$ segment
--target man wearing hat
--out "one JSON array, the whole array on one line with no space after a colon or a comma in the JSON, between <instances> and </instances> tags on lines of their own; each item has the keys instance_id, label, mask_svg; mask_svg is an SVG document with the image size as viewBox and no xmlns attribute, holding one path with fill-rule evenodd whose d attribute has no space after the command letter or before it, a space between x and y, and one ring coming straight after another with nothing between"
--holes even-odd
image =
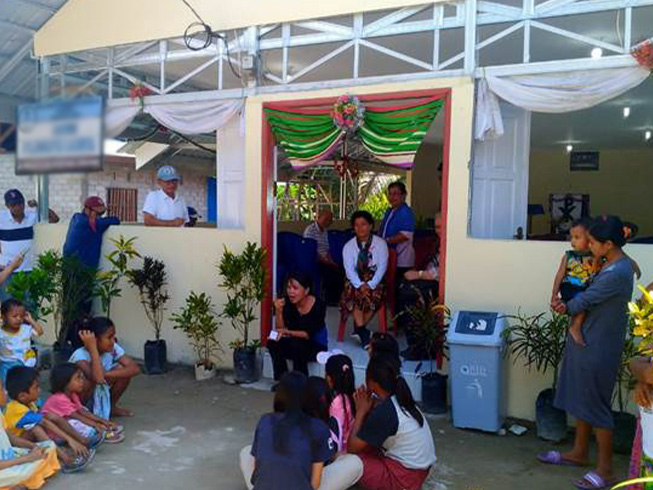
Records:
<instances>
[{"instance_id":1,"label":"man wearing hat","mask_svg":"<svg viewBox=\"0 0 653 490\"><path fill-rule=\"evenodd\" d=\"M5 193L4 198L7 209L0 211L0 268L4 268L15 260L19 255L24 255L24 260L16 272L24 271L29 272L33 268L32 247L34 235L34 226L39 220L36 202L32 200L28 204L30 208L26 209L24 195L17 189L11 189ZM50 222L55 223L59 221L59 217L50 209ZM0 292L0 300L7 299L3 288ZM10 282L6 281L5 286Z\"/></svg>"},{"instance_id":2,"label":"man wearing hat","mask_svg":"<svg viewBox=\"0 0 653 490\"><path fill-rule=\"evenodd\" d=\"M102 238L105 231L111 226L120 224L120 220L116 217L102 217L106 211L106 205L99 196L91 196L85 200L83 212L74 214L70 222L63 250L64 257L76 257L86 266L94 269L98 269L101 253Z\"/></svg>"},{"instance_id":3,"label":"man wearing hat","mask_svg":"<svg viewBox=\"0 0 653 490\"><path fill-rule=\"evenodd\" d=\"M180 227L189 221L188 210L183 198L178 195L178 188L181 178L174 167L166 165L157 170L157 180L160 190L150 192L147 197L143 208L144 218L144 222L146 226Z\"/></svg>"}]
</instances>

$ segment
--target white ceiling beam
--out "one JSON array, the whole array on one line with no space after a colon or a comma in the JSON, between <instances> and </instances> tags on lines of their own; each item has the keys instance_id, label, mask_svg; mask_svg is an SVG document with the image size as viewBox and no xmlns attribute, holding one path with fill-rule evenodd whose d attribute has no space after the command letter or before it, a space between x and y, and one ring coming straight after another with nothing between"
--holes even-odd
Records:
<instances>
[{"instance_id":1,"label":"white ceiling beam","mask_svg":"<svg viewBox=\"0 0 653 490\"><path fill-rule=\"evenodd\" d=\"M531 21L531 26L535 28L577 41L594 47L598 47L615 52L616 53L623 54L625 51L622 46L619 46L608 43L586 36L552 26L550 25L535 21Z\"/></svg>"},{"instance_id":2,"label":"white ceiling beam","mask_svg":"<svg viewBox=\"0 0 653 490\"><path fill-rule=\"evenodd\" d=\"M14 56L1 66L0 67L0 82L2 82L24 59L30 52L32 48L33 42L31 39L30 41L21 47L14 55Z\"/></svg>"},{"instance_id":3,"label":"white ceiling beam","mask_svg":"<svg viewBox=\"0 0 653 490\"><path fill-rule=\"evenodd\" d=\"M403 8L385 16L380 19L373 22L364 27L363 32L363 36L366 37L378 30L398 23L424 10L428 6L422 6L420 7Z\"/></svg>"},{"instance_id":4,"label":"white ceiling beam","mask_svg":"<svg viewBox=\"0 0 653 490\"><path fill-rule=\"evenodd\" d=\"M481 0L477 3L478 13L490 13L498 15L503 16L507 19L518 19L522 16L523 12L522 8L511 7L506 5L500 4L494 2Z\"/></svg>"},{"instance_id":5,"label":"white ceiling beam","mask_svg":"<svg viewBox=\"0 0 653 490\"><path fill-rule=\"evenodd\" d=\"M29 7L36 9L40 11L46 12L51 15L53 15L59 10L56 8L48 5L32 0L9 0L13 3Z\"/></svg>"}]
</instances>

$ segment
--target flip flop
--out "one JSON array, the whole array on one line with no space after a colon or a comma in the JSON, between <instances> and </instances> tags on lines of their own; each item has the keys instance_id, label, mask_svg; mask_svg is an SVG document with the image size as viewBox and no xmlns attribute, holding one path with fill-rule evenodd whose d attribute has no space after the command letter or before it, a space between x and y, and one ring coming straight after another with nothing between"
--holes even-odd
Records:
<instances>
[{"instance_id":1,"label":"flip flop","mask_svg":"<svg viewBox=\"0 0 653 490\"><path fill-rule=\"evenodd\" d=\"M603 478L594 471L589 471L580 480L573 481L573 485L577 488L581 490L593 490L608 489L612 487L615 482L614 480L608 481Z\"/></svg>"},{"instance_id":2,"label":"flip flop","mask_svg":"<svg viewBox=\"0 0 653 490\"><path fill-rule=\"evenodd\" d=\"M537 457L538 461L544 464L559 466L582 466L581 464L576 462L564 459L559 451L552 450L547 452L538 454Z\"/></svg>"},{"instance_id":3,"label":"flip flop","mask_svg":"<svg viewBox=\"0 0 653 490\"><path fill-rule=\"evenodd\" d=\"M107 444L117 444L122 442L126 439L124 433L121 433L109 431L107 434L104 442Z\"/></svg>"}]
</instances>

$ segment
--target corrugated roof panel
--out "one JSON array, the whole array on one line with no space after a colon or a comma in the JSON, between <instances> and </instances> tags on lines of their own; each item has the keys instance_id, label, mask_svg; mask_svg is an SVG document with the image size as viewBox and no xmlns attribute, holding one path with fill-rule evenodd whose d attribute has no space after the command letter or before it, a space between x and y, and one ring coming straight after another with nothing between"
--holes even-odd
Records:
<instances>
[{"instance_id":1,"label":"corrugated roof panel","mask_svg":"<svg viewBox=\"0 0 653 490\"><path fill-rule=\"evenodd\" d=\"M32 32L36 32L67 0L0 0L0 71L4 64L10 61L16 53L28 43L32 37ZM0 83L0 95L7 95L31 99L35 98L35 93L37 69L37 63L28 54ZM11 24L19 27L12 28Z\"/></svg>"}]
</instances>

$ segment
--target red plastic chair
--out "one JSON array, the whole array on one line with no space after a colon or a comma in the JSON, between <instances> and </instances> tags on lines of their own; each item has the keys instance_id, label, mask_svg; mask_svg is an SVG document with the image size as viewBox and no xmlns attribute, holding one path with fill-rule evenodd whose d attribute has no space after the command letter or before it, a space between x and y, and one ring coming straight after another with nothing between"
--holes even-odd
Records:
<instances>
[{"instance_id":1,"label":"red plastic chair","mask_svg":"<svg viewBox=\"0 0 653 490\"><path fill-rule=\"evenodd\" d=\"M349 311L341 309L340 312L340 318L338 334L338 343L343 341L348 319L350 315ZM387 333L387 314L385 302L382 302L377 314L379 321L379 332L383 333Z\"/></svg>"}]
</instances>

